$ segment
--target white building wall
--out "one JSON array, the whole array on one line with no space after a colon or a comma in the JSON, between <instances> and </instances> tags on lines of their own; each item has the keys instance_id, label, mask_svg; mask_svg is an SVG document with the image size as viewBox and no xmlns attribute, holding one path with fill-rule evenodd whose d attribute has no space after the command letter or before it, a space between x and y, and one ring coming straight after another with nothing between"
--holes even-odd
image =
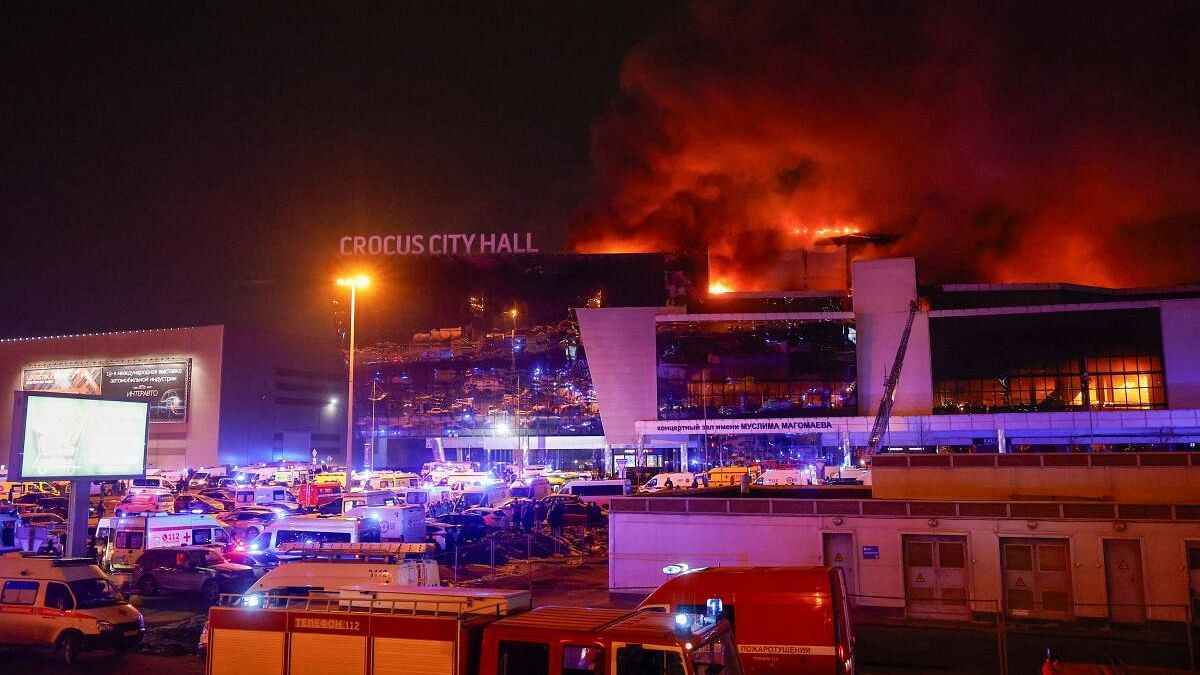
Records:
<instances>
[{"instance_id":1,"label":"white building wall","mask_svg":"<svg viewBox=\"0 0 1200 675\"><path fill-rule=\"evenodd\" d=\"M693 567L717 566L822 565L824 533L850 533L854 538L856 585L848 590L867 606L902 607L905 590L903 539L905 535L966 536L970 594L975 611L994 612L1002 599L1001 537L1069 539L1072 595L1077 617L1106 617L1108 611L1103 549L1105 539L1134 539L1140 541L1146 598L1151 620L1184 621L1190 597L1185 542L1200 540L1200 522L1126 522L1124 531L1115 531L1113 521L1045 520L896 517L646 513L610 512L609 545L609 590L613 592L649 592L668 578L661 568L681 561ZM862 546L878 546L879 559L862 559Z\"/></svg>"},{"instance_id":2,"label":"white building wall","mask_svg":"<svg viewBox=\"0 0 1200 675\"><path fill-rule=\"evenodd\" d=\"M1168 406L1172 409L1200 408L1200 320L1200 300L1168 300L1161 303L1160 318L1161 322Z\"/></svg>"},{"instance_id":3,"label":"white building wall","mask_svg":"<svg viewBox=\"0 0 1200 675\"><path fill-rule=\"evenodd\" d=\"M912 257L854 262L852 266L854 311L856 316L857 341L857 380L860 414L872 416L877 412L883 391L884 381L892 366L911 304L917 297L915 261ZM922 415L931 413L933 400L928 315L920 312L915 319L895 398L893 413L897 415Z\"/></svg>"},{"instance_id":4,"label":"white building wall","mask_svg":"<svg viewBox=\"0 0 1200 675\"><path fill-rule=\"evenodd\" d=\"M611 445L633 445L637 443L634 423L638 420L657 419L656 315L674 308L647 308L632 308L576 309L581 336L597 397L600 403L600 413L607 443Z\"/></svg>"},{"instance_id":5,"label":"white building wall","mask_svg":"<svg viewBox=\"0 0 1200 675\"><path fill-rule=\"evenodd\" d=\"M156 423L149 426L148 464L161 468L180 468L184 466L209 466L217 463L217 456L221 395L223 332L221 325L189 328L136 331L0 341L0 455L5 463L10 453L13 393L21 388L22 371L26 368L61 365L136 362L143 359L157 360L192 359L187 421L182 423Z\"/></svg>"}]
</instances>

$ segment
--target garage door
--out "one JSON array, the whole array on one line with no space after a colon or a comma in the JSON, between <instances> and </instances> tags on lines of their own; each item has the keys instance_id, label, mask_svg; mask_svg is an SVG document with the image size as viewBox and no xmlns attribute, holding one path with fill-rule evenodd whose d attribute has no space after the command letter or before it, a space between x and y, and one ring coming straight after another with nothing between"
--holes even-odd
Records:
<instances>
[{"instance_id":1,"label":"garage door","mask_svg":"<svg viewBox=\"0 0 1200 675\"><path fill-rule=\"evenodd\" d=\"M966 536L939 536L909 535L904 537L905 570L906 576L906 597L909 613L915 616L935 618L965 618L969 616Z\"/></svg>"},{"instance_id":2,"label":"garage door","mask_svg":"<svg viewBox=\"0 0 1200 675\"><path fill-rule=\"evenodd\" d=\"M1001 558L1004 581L1005 607L1008 614L1014 618L1065 619L1074 618L1071 589L1069 540L1065 539L1015 538L1001 538Z\"/></svg>"}]
</instances>

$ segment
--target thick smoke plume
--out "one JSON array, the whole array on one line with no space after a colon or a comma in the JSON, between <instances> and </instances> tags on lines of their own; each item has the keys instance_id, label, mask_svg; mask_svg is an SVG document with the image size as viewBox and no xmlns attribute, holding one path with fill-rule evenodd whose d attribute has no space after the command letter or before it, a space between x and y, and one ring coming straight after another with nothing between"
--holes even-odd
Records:
<instances>
[{"instance_id":1,"label":"thick smoke plume","mask_svg":"<svg viewBox=\"0 0 1200 675\"><path fill-rule=\"evenodd\" d=\"M574 243L580 251L710 251L721 280L738 290L768 290L761 270L778 262L779 251L809 248L833 231L894 235L891 244L858 247L856 255L915 255L924 281L1063 281L1114 286L1162 285L1200 280L1200 3L1106 3L820 3L784 0L777 2L700 2L628 55L621 72L621 94L592 132L598 192L573 225Z\"/></svg>"}]
</instances>

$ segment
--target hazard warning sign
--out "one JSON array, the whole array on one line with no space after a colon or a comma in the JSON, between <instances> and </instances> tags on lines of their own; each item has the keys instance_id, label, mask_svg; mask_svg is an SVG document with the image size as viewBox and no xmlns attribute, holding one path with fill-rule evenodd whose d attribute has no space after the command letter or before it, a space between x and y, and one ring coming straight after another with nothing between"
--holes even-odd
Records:
<instances>
[{"instance_id":1,"label":"hazard warning sign","mask_svg":"<svg viewBox=\"0 0 1200 675\"><path fill-rule=\"evenodd\" d=\"M1127 564L1126 560L1122 559L1119 563L1118 565L1118 569L1122 570L1126 570L1130 569L1128 564Z\"/></svg>"},{"instance_id":2,"label":"hazard warning sign","mask_svg":"<svg viewBox=\"0 0 1200 675\"><path fill-rule=\"evenodd\" d=\"M1015 587L1020 588L1024 588L1026 585L1022 577L1018 576L1014 585Z\"/></svg>"},{"instance_id":3,"label":"hazard warning sign","mask_svg":"<svg viewBox=\"0 0 1200 675\"><path fill-rule=\"evenodd\" d=\"M915 583L926 583L926 580L923 574L924 573L918 573L915 579Z\"/></svg>"},{"instance_id":4,"label":"hazard warning sign","mask_svg":"<svg viewBox=\"0 0 1200 675\"><path fill-rule=\"evenodd\" d=\"M841 553L837 553L835 556L834 561L840 563L844 561L844 557Z\"/></svg>"}]
</instances>

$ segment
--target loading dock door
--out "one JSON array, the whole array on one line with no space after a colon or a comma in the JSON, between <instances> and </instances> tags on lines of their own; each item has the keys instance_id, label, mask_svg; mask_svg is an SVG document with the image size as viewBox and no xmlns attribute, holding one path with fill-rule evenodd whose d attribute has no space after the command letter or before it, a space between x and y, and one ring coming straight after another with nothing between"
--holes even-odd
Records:
<instances>
[{"instance_id":1,"label":"loading dock door","mask_svg":"<svg viewBox=\"0 0 1200 675\"><path fill-rule=\"evenodd\" d=\"M851 605L856 605L858 588L856 582L856 559L852 535L848 533L823 533L824 562L826 566L842 568Z\"/></svg>"},{"instance_id":2,"label":"loading dock door","mask_svg":"<svg viewBox=\"0 0 1200 675\"><path fill-rule=\"evenodd\" d=\"M965 536L939 536L909 535L904 537L906 585L906 598L910 614L923 617L961 619L969 617L967 560Z\"/></svg>"},{"instance_id":3,"label":"loading dock door","mask_svg":"<svg viewBox=\"0 0 1200 675\"><path fill-rule=\"evenodd\" d=\"M1104 541L1104 555L1110 620L1115 623L1145 623L1146 617L1140 544L1139 540L1121 540L1111 539Z\"/></svg>"},{"instance_id":4,"label":"loading dock door","mask_svg":"<svg viewBox=\"0 0 1200 675\"><path fill-rule=\"evenodd\" d=\"M1067 619L1073 618L1070 569L1069 543L1067 539L1001 538L1001 546L1005 607L1008 614L1016 618Z\"/></svg>"}]
</instances>

